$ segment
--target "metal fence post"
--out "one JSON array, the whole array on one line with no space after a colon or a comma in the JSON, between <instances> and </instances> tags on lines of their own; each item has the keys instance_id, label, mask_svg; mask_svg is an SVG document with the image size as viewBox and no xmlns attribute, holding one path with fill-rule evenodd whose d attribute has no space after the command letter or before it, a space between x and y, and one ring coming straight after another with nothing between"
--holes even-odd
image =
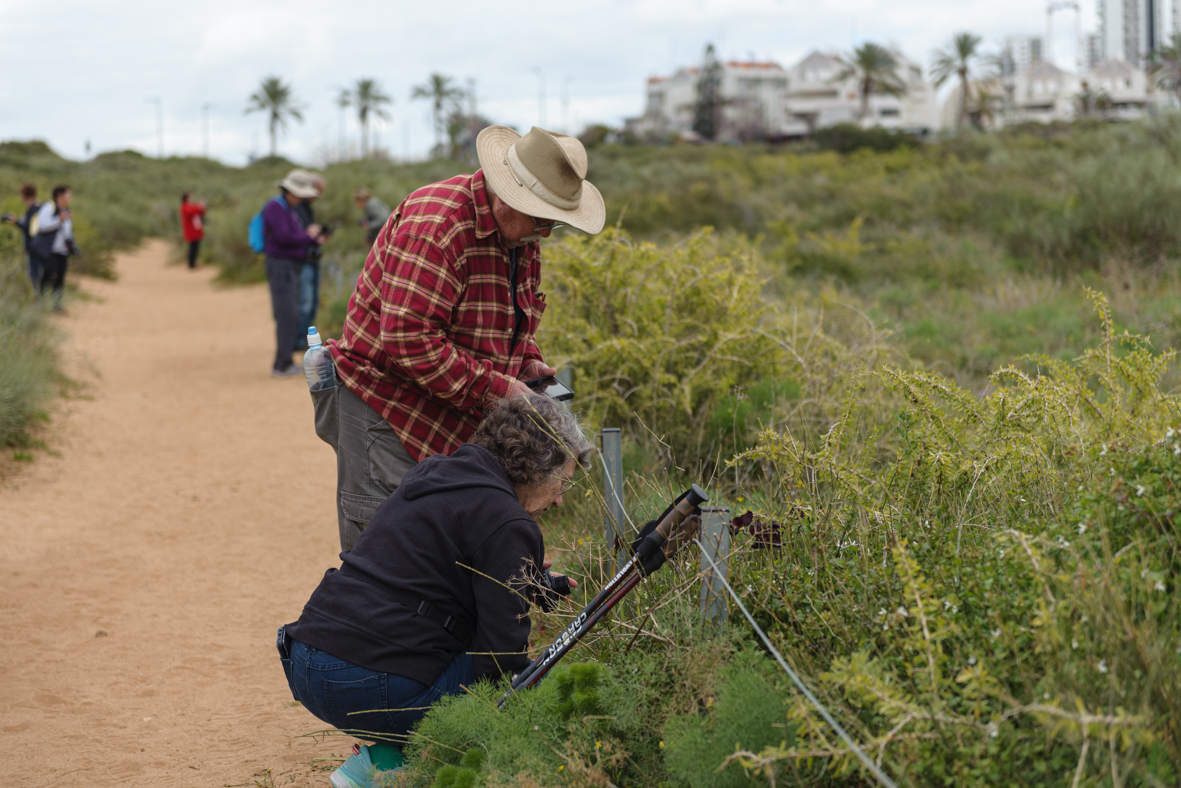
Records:
<instances>
[{"instance_id":1,"label":"metal fence post","mask_svg":"<svg viewBox=\"0 0 1181 788\"><path fill-rule=\"evenodd\" d=\"M603 459L605 463L604 476L604 494L607 510L605 533L608 550L615 556L617 536L621 544L628 538L623 503L623 481L621 431L619 428L604 428L601 434Z\"/></svg>"},{"instance_id":2,"label":"metal fence post","mask_svg":"<svg viewBox=\"0 0 1181 788\"><path fill-rule=\"evenodd\" d=\"M728 612L728 600L721 578L728 580L728 565L730 549L729 509L724 507L702 507L702 525L701 542L703 553L700 564L703 579L700 591L700 603L703 616L716 629L725 628ZM714 566L718 569L715 575Z\"/></svg>"}]
</instances>

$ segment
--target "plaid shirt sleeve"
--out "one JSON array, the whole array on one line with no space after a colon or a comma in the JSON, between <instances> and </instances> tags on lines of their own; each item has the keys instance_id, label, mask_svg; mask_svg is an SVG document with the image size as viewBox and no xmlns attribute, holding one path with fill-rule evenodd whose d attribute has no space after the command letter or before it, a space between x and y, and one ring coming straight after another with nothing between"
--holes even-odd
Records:
<instances>
[{"instance_id":1,"label":"plaid shirt sleeve","mask_svg":"<svg viewBox=\"0 0 1181 788\"><path fill-rule=\"evenodd\" d=\"M386 354L404 377L459 410L470 411L489 400L505 396L509 389L509 378L493 371L491 363L477 361L450 341L446 332L462 286L456 267L462 261L455 259L453 244L440 245L436 238L418 237L401 246L387 243L380 251L382 262L380 340Z\"/></svg>"}]
</instances>

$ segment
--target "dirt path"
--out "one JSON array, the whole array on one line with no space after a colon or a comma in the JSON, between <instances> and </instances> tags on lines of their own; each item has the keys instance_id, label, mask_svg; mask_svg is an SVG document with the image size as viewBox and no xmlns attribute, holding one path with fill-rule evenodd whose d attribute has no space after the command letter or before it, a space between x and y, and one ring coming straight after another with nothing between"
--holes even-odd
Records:
<instances>
[{"instance_id":1,"label":"dirt path","mask_svg":"<svg viewBox=\"0 0 1181 788\"><path fill-rule=\"evenodd\" d=\"M327 784L327 771L307 771L311 759L345 751L346 739L319 744L298 736L323 726L291 701L273 645L276 627L294 619L324 570L336 562L333 453L312 432L310 399L301 378L277 380L268 375L274 332L265 286L219 290L210 284L213 272L165 265L167 246L159 241L118 259L118 283L85 282L97 299L74 304L62 324L71 336L66 351L73 367L92 370L86 398L67 401L49 439L60 456L42 456L14 480L0 486L0 783L27 788L86 786L195 786Z\"/></svg>"}]
</instances>

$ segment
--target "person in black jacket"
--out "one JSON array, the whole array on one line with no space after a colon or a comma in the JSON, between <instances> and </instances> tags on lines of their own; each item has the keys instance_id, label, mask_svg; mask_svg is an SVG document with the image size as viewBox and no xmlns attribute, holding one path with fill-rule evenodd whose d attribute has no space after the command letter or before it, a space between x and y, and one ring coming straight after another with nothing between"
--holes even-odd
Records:
<instances>
[{"instance_id":1,"label":"person in black jacket","mask_svg":"<svg viewBox=\"0 0 1181 788\"><path fill-rule=\"evenodd\" d=\"M543 537L534 517L559 504L578 466L586 467L592 448L568 408L540 394L500 400L485 415L472 439L449 456L434 455L409 470L397 490L380 506L352 549L341 554L341 568L328 570L297 621L279 629L278 648L293 697L323 721L364 738L400 741L436 700L480 679L494 680L522 670L529 662L526 650L531 625L526 598L543 605L549 601L538 591L556 586L545 562ZM361 748L331 777L334 788L356 788L372 784L375 768L397 768L401 753L387 744Z\"/></svg>"},{"instance_id":2,"label":"person in black jacket","mask_svg":"<svg viewBox=\"0 0 1181 788\"><path fill-rule=\"evenodd\" d=\"M21 200L26 204L26 210L23 216L18 217L11 214L5 214L0 221L17 225L22 234L25 250L28 256L28 275L35 289L40 285L42 262L34 253L32 246L31 224L33 217L37 215L42 204L36 199L37 190L35 185L31 183L24 183L20 189Z\"/></svg>"}]
</instances>

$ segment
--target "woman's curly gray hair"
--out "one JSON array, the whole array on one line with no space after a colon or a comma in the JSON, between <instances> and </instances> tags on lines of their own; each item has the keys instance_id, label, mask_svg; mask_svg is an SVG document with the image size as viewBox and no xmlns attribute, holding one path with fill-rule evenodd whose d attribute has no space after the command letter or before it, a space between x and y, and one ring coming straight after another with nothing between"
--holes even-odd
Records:
<instances>
[{"instance_id":1,"label":"woman's curly gray hair","mask_svg":"<svg viewBox=\"0 0 1181 788\"><path fill-rule=\"evenodd\" d=\"M544 483L556 474L572 458L583 468L588 467L593 447L580 428L577 416L566 407L544 395L530 394L500 400L487 410L471 441L489 451L500 461L513 484L519 486L534 486Z\"/></svg>"}]
</instances>

